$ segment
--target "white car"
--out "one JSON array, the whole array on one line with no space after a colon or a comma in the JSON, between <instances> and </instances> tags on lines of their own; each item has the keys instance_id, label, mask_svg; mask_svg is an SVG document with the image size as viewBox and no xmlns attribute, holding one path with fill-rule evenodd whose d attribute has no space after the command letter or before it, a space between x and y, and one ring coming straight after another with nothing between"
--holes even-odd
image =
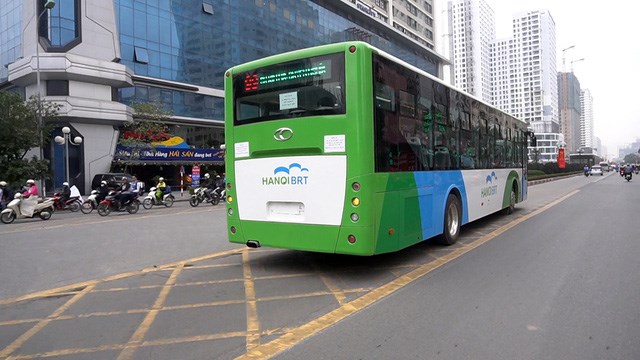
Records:
<instances>
[{"instance_id":1,"label":"white car","mask_svg":"<svg viewBox=\"0 0 640 360\"><path fill-rule=\"evenodd\" d=\"M597 165L593 165L591 169L591 175L603 175L603 172L601 166Z\"/></svg>"}]
</instances>

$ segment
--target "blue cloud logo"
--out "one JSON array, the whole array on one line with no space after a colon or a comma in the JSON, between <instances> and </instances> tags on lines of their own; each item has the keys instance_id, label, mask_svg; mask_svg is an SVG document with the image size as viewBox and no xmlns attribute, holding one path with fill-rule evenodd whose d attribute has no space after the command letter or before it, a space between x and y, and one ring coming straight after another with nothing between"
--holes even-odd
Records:
<instances>
[{"instance_id":1,"label":"blue cloud logo","mask_svg":"<svg viewBox=\"0 0 640 360\"><path fill-rule=\"evenodd\" d=\"M495 173L496 172L491 172L491 174L486 177L486 183L488 184L492 184L494 180L496 180L498 179Z\"/></svg>"},{"instance_id":2,"label":"blue cloud logo","mask_svg":"<svg viewBox=\"0 0 640 360\"><path fill-rule=\"evenodd\" d=\"M288 166L289 167L283 166L281 166L274 169L274 175L283 172L287 174L290 174L291 170L296 168L301 172L306 172L310 171L306 168L304 168L298 163L293 163Z\"/></svg>"}]
</instances>

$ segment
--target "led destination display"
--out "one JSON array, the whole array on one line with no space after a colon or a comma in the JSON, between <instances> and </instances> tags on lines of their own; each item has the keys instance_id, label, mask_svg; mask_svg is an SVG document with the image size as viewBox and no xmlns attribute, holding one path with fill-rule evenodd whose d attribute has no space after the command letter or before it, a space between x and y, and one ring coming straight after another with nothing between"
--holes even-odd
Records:
<instances>
[{"instance_id":1,"label":"led destination display","mask_svg":"<svg viewBox=\"0 0 640 360\"><path fill-rule=\"evenodd\" d=\"M243 80L244 84L243 88L245 93L272 88L292 83L303 83L309 80L317 81L319 79L331 79L331 59L324 59L320 61L311 62L307 60L303 61L298 61L287 64L284 66L279 66L275 69L270 67L258 69L254 72L244 74Z\"/></svg>"}]
</instances>

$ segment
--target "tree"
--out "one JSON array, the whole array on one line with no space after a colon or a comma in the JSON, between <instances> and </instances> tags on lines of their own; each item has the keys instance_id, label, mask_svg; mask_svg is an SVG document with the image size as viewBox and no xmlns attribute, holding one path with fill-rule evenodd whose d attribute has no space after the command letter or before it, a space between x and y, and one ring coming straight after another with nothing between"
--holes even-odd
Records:
<instances>
[{"instance_id":1,"label":"tree","mask_svg":"<svg viewBox=\"0 0 640 360\"><path fill-rule=\"evenodd\" d=\"M166 123L170 118L171 114L163 110L159 104L151 103L135 103L131 105L135 111L133 121L125 124L118 143L126 146L139 147L152 147L151 143L169 139L171 136L167 131L168 129Z\"/></svg>"},{"instance_id":2,"label":"tree","mask_svg":"<svg viewBox=\"0 0 640 360\"><path fill-rule=\"evenodd\" d=\"M629 153L631 154L627 154L624 158L624 162L627 163L635 164L640 163L640 155L639 155L635 153Z\"/></svg>"},{"instance_id":3,"label":"tree","mask_svg":"<svg viewBox=\"0 0 640 360\"><path fill-rule=\"evenodd\" d=\"M27 157L29 150L39 148L41 136L47 145L53 125L52 121L58 116L59 104L43 101L39 101L37 97L32 97L25 103L18 93L0 91L0 180L6 181L14 186L24 183L28 178L43 179L49 175L49 161L45 159L40 160L37 156ZM43 124L39 124L37 119L38 109L42 111Z\"/></svg>"}]
</instances>

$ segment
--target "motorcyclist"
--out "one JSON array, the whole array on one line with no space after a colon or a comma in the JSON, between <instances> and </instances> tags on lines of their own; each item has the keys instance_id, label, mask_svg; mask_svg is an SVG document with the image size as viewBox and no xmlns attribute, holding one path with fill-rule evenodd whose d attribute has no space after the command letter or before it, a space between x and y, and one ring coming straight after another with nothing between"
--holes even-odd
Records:
<instances>
[{"instance_id":1,"label":"motorcyclist","mask_svg":"<svg viewBox=\"0 0 640 360\"><path fill-rule=\"evenodd\" d=\"M585 164L583 168L584 175L587 176L589 175L590 170L589 166Z\"/></svg>"},{"instance_id":2,"label":"motorcyclist","mask_svg":"<svg viewBox=\"0 0 640 360\"><path fill-rule=\"evenodd\" d=\"M105 199L109 192L109 188L107 183L105 180L101 181L101 182L98 195L96 197L96 201L98 204L103 200Z\"/></svg>"},{"instance_id":3,"label":"motorcyclist","mask_svg":"<svg viewBox=\"0 0 640 360\"><path fill-rule=\"evenodd\" d=\"M4 181L0 181L0 210L2 210L7 207L6 206L13 198L14 195L12 190L8 186L6 182Z\"/></svg>"},{"instance_id":4,"label":"motorcyclist","mask_svg":"<svg viewBox=\"0 0 640 360\"><path fill-rule=\"evenodd\" d=\"M211 199L211 193L214 189L214 185L213 178L212 180L209 173L205 173L203 180L200 185L205 188L205 194L207 198Z\"/></svg>"},{"instance_id":5,"label":"motorcyclist","mask_svg":"<svg viewBox=\"0 0 640 360\"><path fill-rule=\"evenodd\" d=\"M630 164L626 164L624 168L624 176L629 175L630 178L632 178L633 170L634 172L632 165Z\"/></svg>"},{"instance_id":6,"label":"motorcyclist","mask_svg":"<svg viewBox=\"0 0 640 360\"><path fill-rule=\"evenodd\" d=\"M69 183L65 181L64 183L63 181L63 186L61 200L63 204L67 202L69 200L71 192L69 187Z\"/></svg>"},{"instance_id":7,"label":"motorcyclist","mask_svg":"<svg viewBox=\"0 0 640 360\"><path fill-rule=\"evenodd\" d=\"M220 175L216 175L216 178L214 184L216 191L220 192L219 193L224 189L225 185L225 181ZM219 189L221 190L216 190Z\"/></svg>"},{"instance_id":8,"label":"motorcyclist","mask_svg":"<svg viewBox=\"0 0 640 360\"><path fill-rule=\"evenodd\" d=\"M26 181L27 186L27 190L22 193L22 194L25 198L29 198L31 196L37 197L39 193L35 182L32 178Z\"/></svg>"},{"instance_id":9,"label":"motorcyclist","mask_svg":"<svg viewBox=\"0 0 640 360\"><path fill-rule=\"evenodd\" d=\"M165 182L163 177L161 177L158 179L158 183L156 186L156 199L158 202L162 201L162 197L167 186Z\"/></svg>"},{"instance_id":10,"label":"motorcyclist","mask_svg":"<svg viewBox=\"0 0 640 360\"><path fill-rule=\"evenodd\" d=\"M132 196L131 190L131 186L128 179L125 177L122 184L121 185L118 190L119 194L116 195L116 199L120 202L120 206L122 207L127 204L130 200Z\"/></svg>"}]
</instances>

